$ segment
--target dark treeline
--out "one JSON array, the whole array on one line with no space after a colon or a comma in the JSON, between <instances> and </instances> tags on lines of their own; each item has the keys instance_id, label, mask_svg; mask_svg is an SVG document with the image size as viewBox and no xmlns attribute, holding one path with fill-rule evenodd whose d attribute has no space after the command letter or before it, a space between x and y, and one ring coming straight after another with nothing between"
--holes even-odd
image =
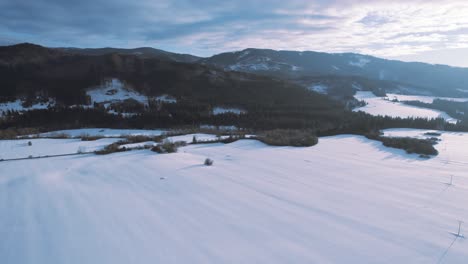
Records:
<instances>
[{"instance_id":1,"label":"dark treeline","mask_svg":"<svg viewBox=\"0 0 468 264\"><path fill-rule=\"evenodd\" d=\"M404 101L404 103L410 105L438 110L443 111L450 115L450 116L458 119L465 123L468 123L468 115L464 115L466 113L468 114L468 102L458 102L450 100L436 99L431 103L426 103L419 101Z\"/></svg>"},{"instance_id":2,"label":"dark treeline","mask_svg":"<svg viewBox=\"0 0 468 264\"><path fill-rule=\"evenodd\" d=\"M42 130L91 127L130 128L164 128L187 127L199 127L200 125L229 126L233 125L239 128L254 131L259 131L275 129L307 129L313 131L319 136L333 135L346 133L363 135L387 128L414 128L459 131L468 131L468 127L465 123L449 124L442 119L376 117L360 112L353 112L337 110L320 110L294 106L271 108L250 108L248 113L238 115L229 113L217 115L210 114L208 105L194 105L166 104L158 111L147 111L129 116L110 114L103 108L87 108L77 107L71 108L61 107L23 112L24 113L11 112L0 121L0 129L15 128L38 128Z\"/></svg>"},{"instance_id":3,"label":"dark treeline","mask_svg":"<svg viewBox=\"0 0 468 264\"><path fill-rule=\"evenodd\" d=\"M346 111L344 105L326 96L311 92L298 85L269 77L236 72L228 72L205 65L172 62L151 58L143 58L131 55L111 54L96 56L73 55L32 45L23 47L9 47L0 49L0 97L4 100L21 97L34 99L51 97L57 101L57 106L48 109L23 112L10 112L0 120L0 129L15 128L61 129L87 127L137 128L166 128L186 126L197 127L201 125L232 126L255 131L277 129L306 129L314 131L318 135L329 135L345 133L364 134L380 129L400 127L468 131L467 121L456 124L446 124L443 120L409 119L382 117L373 117L367 114ZM109 109L105 109L103 105L96 104L92 108L72 105L90 105L90 98L86 94L86 89L103 83L110 78L118 78L131 88L151 97L163 94L169 94L177 99L177 104L165 104L151 99L147 107L134 100L130 100L110 105ZM212 115L212 109L217 106L242 108L247 112L241 115L231 114ZM110 114L110 109L127 114Z\"/></svg>"}]
</instances>

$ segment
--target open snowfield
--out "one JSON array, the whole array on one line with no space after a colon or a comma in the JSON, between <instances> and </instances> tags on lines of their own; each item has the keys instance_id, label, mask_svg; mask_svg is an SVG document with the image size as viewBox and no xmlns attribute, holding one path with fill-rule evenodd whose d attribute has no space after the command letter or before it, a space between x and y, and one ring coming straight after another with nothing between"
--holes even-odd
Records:
<instances>
[{"instance_id":1,"label":"open snowfield","mask_svg":"<svg viewBox=\"0 0 468 264\"><path fill-rule=\"evenodd\" d=\"M100 156L89 154L77 156L6 162L0 162L0 263L272 263L468 263L468 239L455 237L459 220L465 220L461 233L468 234L468 178L466 171L468 164L468 134L442 133L442 142L437 145L440 155L427 161L399 150L382 147L381 143L358 136L345 135L321 138L318 145L306 148L270 147L254 140L243 140L229 144L188 145L174 154L158 154L144 150ZM421 135L422 131L390 130L385 133ZM11 148L9 144L0 144L0 152L20 152L19 148ZM75 149L74 140L61 140L63 148ZM215 161L211 167L201 165L207 156ZM454 175L453 185L448 185L450 175Z\"/></svg>"},{"instance_id":2,"label":"open snowfield","mask_svg":"<svg viewBox=\"0 0 468 264\"><path fill-rule=\"evenodd\" d=\"M0 140L0 159L28 158L30 156L35 157L51 155L59 155L77 153L78 151L83 152L90 152L102 149L104 147L119 140L116 138L106 138L93 141L82 141L79 139L36 139L14 140ZM27 142L32 142L30 147Z\"/></svg>"},{"instance_id":3,"label":"open snowfield","mask_svg":"<svg viewBox=\"0 0 468 264\"><path fill-rule=\"evenodd\" d=\"M387 93L387 98L391 100L395 99L399 101L420 101L426 103L432 103L435 99L439 99L457 102L468 102L468 98L460 98L440 97L429 96L413 95L404 95Z\"/></svg>"},{"instance_id":4,"label":"open snowfield","mask_svg":"<svg viewBox=\"0 0 468 264\"><path fill-rule=\"evenodd\" d=\"M236 108L217 107L216 107L214 107L213 110L212 109L214 115L224 114L226 113L239 114L237 115L246 113L246 111L242 109Z\"/></svg>"},{"instance_id":5,"label":"open snowfield","mask_svg":"<svg viewBox=\"0 0 468 264\"><path fill-rule=\"evenodd\" d=\"M91 98L91 103L109 103L123 101L127 99L133 99L143 104L148 104L148 100L147 96L141 94L133 90L128 88L118 79L110 79L105 85L97 87L90 89L87 93Z\"/></svg>"},{"instance_id":6,"label":"open snowfield","mask_svg":"<svg viewBox=\"0 0 468 264\"><path fill-rule=\"evenodd\" d=\"M52 137L60 135L66 135L70 137L93 136L111 137L128 136L142 135L155 136L163 134L166 130L150 130L128 129L120 129L98 128L85 128L83 129L75 129L54 131L42 133L38 136L45 137Z\"/></svg>"},{"instance_id":7,"label":"open snowfield","mask_svg":"<svg viewBox=\"0 0 468 264\"><path fill-rule=\"evenodd\" d=\"M23 101L19 99L16 100L11 102L8 102L0 103L0 116L5 115L7 111L20 111L18 112L25 111L41 109L46 109L51 105L55 105L55 101L49 100L49 102L45 103L37 103L32 105L28 107L23 107Z\"/></svg>"},{"instance_id":8,"label":"open snowfield","mask_svg":"<svg viewBox=\"0 0 468 264\"><path fill-rule=\"evenodd\" d=\"M359 100L364 100L367 104L366 106L360 107L353 110L354 111L362 111L370 114L376 116L380 115L383 116L400 117L404 118L409 117L436 118L444 118L448 122L452 123L456 123L457 119L453 118L446 113L442 111L418 107L407 105L403 103L398 102L394 102L387 100L383 97L379 97L375 96L372 92L366 91L358 91L354 97ZM392 99L391 97L388 98Z\"/></svg>"}]
</instances>

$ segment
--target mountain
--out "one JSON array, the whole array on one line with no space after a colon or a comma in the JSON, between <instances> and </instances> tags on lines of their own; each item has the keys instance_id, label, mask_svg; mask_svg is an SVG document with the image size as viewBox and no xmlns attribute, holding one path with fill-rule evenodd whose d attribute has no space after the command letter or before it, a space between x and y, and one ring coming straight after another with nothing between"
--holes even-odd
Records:
<instances>
[{"instance_id":1,"label":"mountain","mask_svg":"<svg viewBox=\"0 0 468 264\"><path fill-rule=\"evenodd\" d=\"M59 50L45 48L41 46L29 43L22 43L17 45L7 46L0 46L0 66L10 66L26 64L39 64L43 63L48 60L67 55Z\"/></svg>"},{"instance_id":2,"label":"mountain","mask_svg":"<svg viewBox=\"0 0 468 264\"><path fill-rule=\"evenodd\" d=\"M431 94L443 96L465 96L468 88L468 68L460 68L441 65L434 65L422 63L387 60L365 55L350 53L333 54L307 51L303 52L293 51L278 51L266 49L246 49L242 51L224 53L200 60L200 62L222 68L226 70L247 72L293 79L315 76L357 76L373 80L393 82L393 88L398 87L399 92L413 94Z\"/></svg>"},{"instance_id":3,"label":"mountain","mask_svg":"<svg viewBox=\"0 0 468 264\"><path fill-rule=\"evenodd\" d=\"M290 75L285 71L273 76L224 69L205 62L186 63L158 57L119 53L87 54L29 44L0 47L0 125L0 129L17 128L57 129L83 127L125 127L140 128L226 126L255 130L282 129L309 129L320 135L331 135L339 133L369 133L384 127L414 127L431 129L441 127L440 120L393 119L386 117L373 117L364 113L346 111L360 103L353 97L355 90L370 90L376 93L394 88L395 82L369 79L361 76L304 74Z\"/></svg>"},{"instance_id":4,"label":"mountain","mask_svg":"<svg viewBox=\"0 0 468 264\"><path fill-rule=\"evenodd\" d=\"M304 93L303 89L293 84L265 76L255 75L248 73L226 71L206 65L191 63L183 63L159 58L159 57L117 53L91 54L84 52L67 52L63 50L52 49L30 44L22 44L12 46L0 47L0 75L5 77L0 80L0 97L17 96L28 96L33 97L39 94L51 96L65 104L82 104L86 103L84 91L91 87L98 85L108 78L117 78L126 82L136 90L150 96L166 93L179 97L187 97L192 100L204 101L217 100L217 103L234 103L243 104L249 102L257 104L278 101L284 101L284 96L276 98L274 91L283 94L282 89L291 93L298 91L300 95L296 99L300 101Z\"/></svg>"},{"instance_id":5,"label":"mountain","mask_svg":"<svg viewBox=\"0 0 468 264\"><path fill-rule=\"evenodd\" d=\"M144 58L157 58L162 60L166 60L180 62L184 62L191 63L200 60L200 57L195 56L187 54L182 54L174 53L148 47L144 47L131 49L115 48L87 48L83 49L77 48L57 48L57 50L68 53L72 54L87 55L91 55L96 56L110 54L115 53L125 55L133 55L138 56Z\"/></svg>"},{"instance_id":6,"label":"mountain","mask_svg":"<svg viewBox=\"0 0 468 264\"><path fill-rule=\"evenodd\" d=\"M182 125L204 123L226 123L230 125L242 122L249 125L280 126L303 126L307 123L318 127L318 120L334 120L338 123L344 110L343 105L322 95L307 90L297 84L264 76L248 73L228 71L203 64L177 62L158 58L116 53L108 53L101 55L87 55L75 53L28 44L0 48L0 77L0 104L9 105L22 105L22 109L43 109L48 104L61 108L59 117L54 110L40 116L20 115L16 119L29 125L50 122L63 119L70 122L83 112L76 113L75 107L93 108L107 114L116 114L121 113L135 115L144 114L151 115L145 119L139 119L138 125ZM214 109L220 107L240 109L242 113L247 113L241 121L238 117L213 117ZM83 124L89 119L100 115L102 120L114 120L93 112L93 117L88 113ZM168 98L177 103L160 105L160 98ZM117 105L114 99L118 94L122 94L122 102ZM92 95L109 97L103 99L95 100ZM10 126L17 123L8 123L4 126ZM134 99L126 95L135 95Z\"/></svg>"}]
</instances>

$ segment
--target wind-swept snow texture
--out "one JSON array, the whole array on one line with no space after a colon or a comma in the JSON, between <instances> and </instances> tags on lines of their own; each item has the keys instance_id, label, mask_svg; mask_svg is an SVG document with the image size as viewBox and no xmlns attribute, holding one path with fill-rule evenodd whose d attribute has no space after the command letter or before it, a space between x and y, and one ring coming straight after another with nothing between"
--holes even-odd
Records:
<instances>
[{"instance_id":1,"label":"wind-swept snow texture","mask_svg":"<svg viewBox=\"0 0 468 264\"><path fill-rule=\"evenodd\" d=\"M71 154L81 152L90 152L102 149L106 146L119 140L115 138L108 138L91 141L82 141L79 139L44 139L7 140L0 140L0 159L28 158L29 157L39 157L55 155ZM30 141L31 145L28 145Z\"/></svg>"},{"instance_id":2,"label":"wind-swept snow texture","mask_svg":"<svg viewBox=\"0 0 468 264\"><path fill-rule=\"evenodd\" d=\"M383 116L400 117L404 118L408 117L437 118L442 118L451 123L456 123L457 119L453 118L446 113L445 112L432 109L418 107L404 104L404 103L390 101L389 98L379 97L375 96L372 92L366 91L358 91L355 96L356 99L365 101L368 105L354 109L354 111L360 111L368 113L372 115L378 116L379 115Z\"/></svg>"},{"instance_id":3,"label":"wind-swept snow texture","mask_svg":"<svg viewBox=\"0 0 468 264\"><path fill-rule=\"evenodd\" d=\"M455 237L459 220L468 221L468 178L466 171L468 164L468 134L443 133L441 142L436 146L440 152L439 156L426 160L400 150L382 147L381 143L358 136L346 135L322 138L317 146L304 148L271 147L254 140L243 140L228 144L189 145L172 154L157 154L148 150L124 152L104 156L88 155L8 162L0 162L0 263L61 263L299 263L439 263L466 264L468 260L468 244L466 239ZM214 166L203 166L206 157L214 160ZM453 185L449 185L450 175L454 176ZM12 151L1 146L1 151ZM462 226L465 236L468 229ZM64 146L71 143L64 139Z\"/></svg>"}]
</instances>

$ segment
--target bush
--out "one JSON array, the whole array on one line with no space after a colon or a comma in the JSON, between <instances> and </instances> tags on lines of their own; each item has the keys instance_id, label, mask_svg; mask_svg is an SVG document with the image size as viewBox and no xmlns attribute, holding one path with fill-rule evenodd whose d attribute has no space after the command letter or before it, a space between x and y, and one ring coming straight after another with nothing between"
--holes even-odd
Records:
<instances>
[{"instance_id":1,"label":"bush","mask_svg":"<svg viewBox=\"0 0 468 264\"><path fill-rule=\"evenodd\" d=\"M208 166L212 166L214 162L214 161L208 158L206 158L204 162L204 165Z\"/></svg>"},{"instance_id":2,"label":"bush","mask_svg":"<svg viewBox=\"0 0 468 264\"><path fill-rule=\"evenodd\" d=\"M40 133L39 129L35 128L9 128L5 129L0 129L0 139L12 139L25 138L38 137L39 132Z\"/></svg>"},{"instance_id":3,"label":"bush","mask_svg":"<svg viewBox=\"0 0 468 264\"><path fill-rule=\"evenodd\" d=\"M424 135L431 136L441 136L441 133L433 132L427 132L425 133L424 134Z\"/></svg>"},{"instance_id":4,"label":"bush","mask_svg":"<svg viewBox=\"0 0 468 264\"><path fill-rule=\"evenodd\" d=\"M81 141L93 141L104 138L101 136L96 136L84 135L82 136L81 137Z\"/></svg>"},{"instance_id":5,"label":"bush","mask_svg":"<svg viewBox=\"0 0 468 264\"><path fill-rule=\"evenodd\" d=\"M165 141L155 146L151 149L153 151L159 153L174 153L178 151L178 147L185 146L186 144L186 142L182 141L172 142L168 140Z\"/></svg>"},{"instance_id":6,"label":"bush","mask_svg":"<svg viewBox=\"0 0 468 264\"><path fill-rule=\"evenodd\" d=\"M382 137L378 140L382 141L384 146L396 148L403 149L410 154L414 153L424 155L437 155L438 151L434 147L434 142L430 140L424 139L420 139L405 137Z\"/></svg>"},{"instance_id":7,"label":"bush","mask_svg":"<svg viewBox=\"0 0 468 264\"><path fill-rule=\"evenodd\" d=\"M94 152L99 155L103 155L118 152L126 151L128 150L124 147L125 148L120 148L120 145L116 143L111 143L113 144L107 145L104 149L100 150Z\"/></svg>"},{"instance_id":8,"label":"bush","mask_svg":"<svg viewBox=\"0 0 468 264\"><path fill-rule=\"evenodd\" d=\"M318 138L312 131L308 130L299 130L279 129L268 131L262 133L256 138L266 144L276 146L312 146L318 144Z\"/></svg>"},{"instance_id":9,"label":"bush","mask_svg":"<svg viewBox=\"0 0 468 264\"><path fill-rule=\"evenodd\" d=\"M131 143L139 143L149 141L161 142L164 138L164 136L154 136L140 135L136 135L134 136L126 136L125 138L127 142L126 144Z\"/></svg>"},{"instance_id":10,"label":"bush","mask_svg":"<svg viewBox=\"0 0 468 264\"><path fill-rule=\"evenodd\" d=\"M71 137L68 134L64 133L53 133L53 134L47 137L47 138L58 139L67 139Z\"/></svg>"}]
</instances>

